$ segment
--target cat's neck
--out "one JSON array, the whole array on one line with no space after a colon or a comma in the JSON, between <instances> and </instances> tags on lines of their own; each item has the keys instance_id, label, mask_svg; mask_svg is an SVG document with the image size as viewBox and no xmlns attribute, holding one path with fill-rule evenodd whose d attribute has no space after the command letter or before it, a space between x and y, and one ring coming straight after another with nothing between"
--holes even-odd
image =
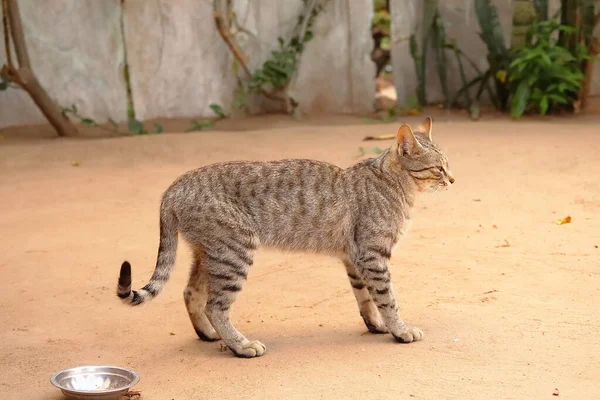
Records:
<instances>
[{"instance_id":1,"label":"cat's neck","mask_svg":"<svg viewBox=\"0 0 600 400\"><path fill-rule=\"evenodd\" d=\"M372 168L378 171L380 176L398 189L408 206L413 207L418 190L418 188L414 180L407 171L403 169L401 164L395 159L391 149L388 149L377 157L368 159L361 162L356 165L366 168Z\"/></svg>"}]
</instances>

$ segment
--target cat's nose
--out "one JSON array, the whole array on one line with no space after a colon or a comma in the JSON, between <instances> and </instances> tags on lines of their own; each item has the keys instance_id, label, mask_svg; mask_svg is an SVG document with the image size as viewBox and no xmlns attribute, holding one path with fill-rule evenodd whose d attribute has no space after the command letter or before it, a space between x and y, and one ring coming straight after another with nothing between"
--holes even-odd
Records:
<instances>
[{"instance_id":1,"label":"cat's nose","mask_svg":"<svg viewBox=\"0 0 600 400\"><path fill-rule=\"evenodd\" d=\"M455 178L451 175L450 174L448 178L450 183L453 184L455 182Z\"/></svg>"}]
</instances>

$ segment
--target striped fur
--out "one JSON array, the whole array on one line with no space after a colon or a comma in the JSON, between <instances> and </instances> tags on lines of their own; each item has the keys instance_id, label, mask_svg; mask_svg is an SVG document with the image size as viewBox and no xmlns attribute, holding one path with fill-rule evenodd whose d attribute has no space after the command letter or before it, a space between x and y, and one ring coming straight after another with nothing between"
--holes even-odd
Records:
<instances>
[{"instance_id":1,"label":"striped fur","mask_svg":"<svg viewBox=\"0 0 600 400\"><path fill-rule=\"evenodd\" d=\"M419 329L405 324L400 317L387 265L394 247L410 226L411 210L417 193L445 188L454 182L446 157L433 142L431 136L432 121L428 118L413 132L406 124L400 127L394 144L378 157L360 162L346 169L314 160L286 160L266 162L229 162L210 165L183 174L164 193L160 210L160 242L155 270L149 282L137 291L131 291L131 266L125 261L121 267L117 295L130 305L142 304L159 294L171 274L176 254L178 232L193 248L194 259L184 299L192 325L201 339L209 341L221 338L238 357L253 357L262 355L267 350L261 342L247 340L231 323L228 311L241 290L253 261L253 255L259 245L281 249L330 254L343 260L362 317L369 331L376 333L391 333L399 342L410 342L421 339L423 335Z\"/></svg>"}]
</instances>

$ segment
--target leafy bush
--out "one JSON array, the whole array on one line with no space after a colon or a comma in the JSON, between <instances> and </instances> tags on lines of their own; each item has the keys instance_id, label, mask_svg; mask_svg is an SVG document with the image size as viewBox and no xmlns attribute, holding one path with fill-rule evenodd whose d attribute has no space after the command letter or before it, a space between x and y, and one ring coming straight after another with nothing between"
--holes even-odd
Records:
<instances>
[{"instance_id":1,"label":"leafy bush","mask_svg":"<svg viewBox=\"0 0 600 400\"><path fill-rule=\"evenodd\" d=\"M576 99L584 76L581 70L581 65L584 60L592 58L584 44L577 44L573 51L559 45L557 33L563 32L568 34L576 32L573 27L562 25L555 18L544 21L534 23L527 34L525 44L512 50L512 61L508 70L508 75L512 97L511 102L511 116L516 119L526 112L536 110L543 115L560 107L570 107Z\"/></svg>"}]
</instances>

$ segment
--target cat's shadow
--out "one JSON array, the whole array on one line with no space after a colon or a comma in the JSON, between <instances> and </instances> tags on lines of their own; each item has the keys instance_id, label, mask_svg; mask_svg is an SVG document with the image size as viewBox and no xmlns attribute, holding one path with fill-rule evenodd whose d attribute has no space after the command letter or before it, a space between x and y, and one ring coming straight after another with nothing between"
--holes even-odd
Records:
<instances>
[{"instance_id":1,"label":"cat's shadow","mask_svg":"<svg viewBox=\"0 0 600 400\"><path fill-rule=\"evenodd\" d=\"M247 337L251 340L259 340L266 345L268 354L284 354L296 350L301 346L306 352L317 352L321 348L329 348L334 347L340 351L355 351L359 347L381 344L388 345L395 340L388 334L373 334L360 327L353 327L330 329L319 327L319 331L315 329L295 330L285 334L264 332L265 333L255 332ZM222 340L211 342L205 342L194 336L192 331L190 340L186 340L185 344L178 349L179 354L186 357L195 357L202 356L207 358L224 357L229 358L233 356ZM172 354L173 348L164 348L165 355Z\"/></svg>"}]
</instances>

